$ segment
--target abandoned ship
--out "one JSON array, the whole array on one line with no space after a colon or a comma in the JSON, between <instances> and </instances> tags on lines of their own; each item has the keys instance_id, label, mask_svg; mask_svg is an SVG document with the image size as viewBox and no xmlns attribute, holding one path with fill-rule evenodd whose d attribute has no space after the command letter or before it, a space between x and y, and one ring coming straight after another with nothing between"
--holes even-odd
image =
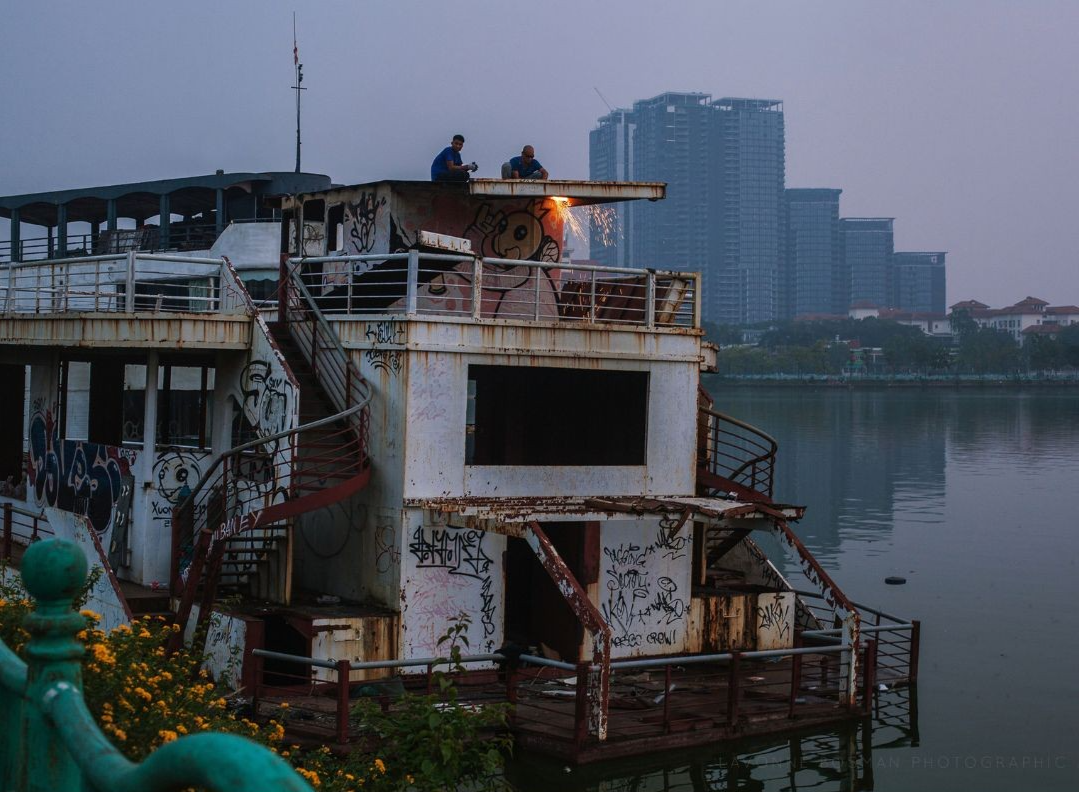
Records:
<instances>
[{"instance_id":1,"label":"abandoned ship","mask_svg":"<svg viewBox=\"0 0 1079 792\"><path fill-rule=\"evenodd\" d=\"M393 181L342 187L315 173L219 173L209 176L0 198L0 214L10 220L10 242L0 247L2 403L10 419L0 429L4 558L17 563L21 546L47 534L72 538L102 570L91 604L110 628L147 612L167 613L188 631L208 620L211 666L258 705L287 699L310 715L292 723L339 745L355 737L349 696L376 695L390 708L397 690L429 686L449 628L464 624L462 701L509 700L517 743L578 763L752 735L811 728L869 714L878 685L911 683L917 675L918 625L850 602L789 527L804 511L773 499L774 440L714 405L699 383L715 356L700 327L700 273L603 268L564 260L565 225L571 208L664 197L664 184L479 179L460 184ZM814 590L796 591L753 539L770 532L796 555ZM23 237L23 224L48 230L40 239Z\"/></svg>"}]
</instances>

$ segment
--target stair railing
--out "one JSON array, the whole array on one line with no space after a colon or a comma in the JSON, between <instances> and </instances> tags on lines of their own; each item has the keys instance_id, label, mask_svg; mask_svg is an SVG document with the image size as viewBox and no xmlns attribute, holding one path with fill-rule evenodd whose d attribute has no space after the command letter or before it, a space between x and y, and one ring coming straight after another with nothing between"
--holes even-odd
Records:
<instances>
[{"instance_id":1,"label":"stair railing","mask_svg":"<svg viewBox=\"0 0 1079 792\"><path fill-rule=\"evenodd\" d=\"M368 384L342 345L336 332L332 329L300 275L303 259L290 259L282 255L280 271L279 304L279 320L287 324L290 334L318 380L336 408L343 411L358 403L366 404L371 397ZM355 412L352 424L363 437L366 445L368 426L368 411Z\"/></svg>"},{"instance_id":2,"label":"stair railing","mask_svg":"<svg viewBox=\"0 0 1079 792\"><path fill-rule=\"evenodd\" d=\"M711 479L702 483L730 491L737 496L746 497L752 500L771 499L773 494L775 461L779 443L773 438L754 426L704 406L699 408L699 469L706 474L702 479Z\"/></svg>"},{"instance_id":3,"label":"stair railing","mask_svg":"<svg viewBox=\"0 0 1079 792\"><path fill-rule=\"evenodd\" d=\"M282 289L282 295L299 294L293 313L300 328L299 339L311 338L309 362L340 412L333 415L243 443L219 455L173 511L171 590L181 601L175 618L181 629L172 640L171 648L179 647L202 581L199 625L206 621L216 593L225 546L229 539L243 533L277 524L291 517L346 497L366 485L370 472L367 448L369 390L301 283L298 289ZM224 260L228 282L255 321L269 332L228 259ZM317 455L298 455L302 433L331 426L331 431L319 433L322 447ZM314 482L316 491L307 494L304 484ZM339 481L333 485L321 484L329 476ZM306 310L300 301L306 297ZM323 363L320 371L315 360Z\"/></svg>"}]
</instances>

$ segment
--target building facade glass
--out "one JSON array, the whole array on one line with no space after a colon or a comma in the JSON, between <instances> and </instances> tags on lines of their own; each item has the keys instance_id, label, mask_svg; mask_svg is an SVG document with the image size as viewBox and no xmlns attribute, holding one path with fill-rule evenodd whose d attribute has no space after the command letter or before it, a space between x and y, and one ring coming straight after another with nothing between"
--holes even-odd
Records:
<instances>
[{"instance_id":1,"label":"building facade glass","mask_svg":"<svg viewBox=\"0 0 1079 792\"><path fill-rule=\"evenodd\" d=\"M945 314L946 299L945 252L894 252L893 257L894 281L894 307L912 312Z\"/></svg>"},{"instance_id":2,"label":"building facade glass","mask_svg":"<svg viewBox=\"0 0 1079 792\"><path fill-rule=\"evenodd\" d=\"M894 249L893 218L841 218L840 227L843 242L844 260L843 268L850 274L850 304L868 303L878 307L892 307L894 283L892 270Z\"/></svg>"},{"instance_id":3,"label":"building facade glass","mask_svg":"<svg viewBox=\"0 0 1079 792\"><path fill-rule=\"evenodd\" d=\"M849 307L849 279L844 279L839 228L839 201L842 190L825 188L787 189L787 223L786 262L781 279L781 317L789 319L799 315L818 314L846 314Z\"/></svg>"},{"instance_id":4,"label":"building facade glass","mask_svg":"<svg viewBox=\"0 0 1079 792\"><path fill-rule=\"evenodd\" d=\"M667 200L632 206L622 220L622 232L611 245L597 244L605 219L593 220L590 236L592 258L612 265L685 269L703 272L702 309L704 320L740 324L773 320L778 316L785 243L784 216L785 141L782 103L775 100L725 98L713 101L707 93L667 93L634 103L632 110L617 110L600 119L598 127L590 133L590 178L667 182Z\"/></svg>"}]
</instances>

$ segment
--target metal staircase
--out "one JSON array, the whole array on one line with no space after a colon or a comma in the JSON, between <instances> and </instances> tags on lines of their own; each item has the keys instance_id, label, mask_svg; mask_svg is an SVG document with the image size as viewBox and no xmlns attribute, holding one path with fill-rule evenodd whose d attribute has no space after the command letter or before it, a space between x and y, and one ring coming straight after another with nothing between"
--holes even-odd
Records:
<instances>
[{"instance_id":1,"label":"metal staircase","mask_svg":"<svg viewBox=\"0 0 1079 792\"><path fill-rule=\"evenodd\" d=\"M208 618L216 597L227 592L287 603L291 596L291 549L293 522L297 516L340 502L366 486L370 476L367 435L369 388L305 288L293 274L282 270L278 321L268 326L251 306L255 321L299 388L300 425L241 444L219 456L173 513L173 595L179 599L176 620L184 629L198 600L200 625ZM176 636L177 646L183 635L183 628Z\"/></svg>"}]
</instances>

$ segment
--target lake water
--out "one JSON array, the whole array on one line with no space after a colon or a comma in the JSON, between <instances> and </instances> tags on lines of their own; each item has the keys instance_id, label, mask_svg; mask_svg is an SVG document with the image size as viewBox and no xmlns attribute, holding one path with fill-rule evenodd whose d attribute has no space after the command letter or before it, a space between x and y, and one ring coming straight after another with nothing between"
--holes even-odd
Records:
<instances>
[{"instance_id":1,"label":"lake water","mask_svg":"<svg viewBox=\"0 0 1079 792\"><path fill-rule=\"evenodd\" d=\"M715 387L716 409L763 428L779 441L775 499L808 506L806 518L794 528L850 599L923 624L918 689L893 691L881 696L883 710L871 729L858 725L823 734L577 769L521 757L507 771L518 789L603 790L838 790L1075 789L1079 775L1079 389L877 389ZM798 587L798 561L765 536L761 544ZM905 586L885 585L889 574L907 578Z\"/></svg>"}]
</instances>

